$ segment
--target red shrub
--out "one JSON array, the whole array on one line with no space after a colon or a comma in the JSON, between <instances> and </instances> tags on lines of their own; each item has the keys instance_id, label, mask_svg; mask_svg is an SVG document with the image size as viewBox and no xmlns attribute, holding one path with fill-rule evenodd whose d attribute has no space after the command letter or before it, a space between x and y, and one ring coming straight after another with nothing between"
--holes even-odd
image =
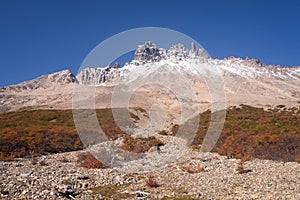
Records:
<instances>
[{"instance_id":1,"label":"red shrub","mask_svg":"<svg viewBox=\"0 0 300 200\"><path fill-rule=\"evenodd\" d=\"M82 153L77 156L78 157L77 162L80 165L78 166L84 167L89 169L104 168L104 164L97 159L89 152L85 153Z\"/></svg>"},{"instance_id":2,"label":"red shrub","mask_svg":"<svg viewBox=\"0 0 300 200\"><path fill-rule=\"evenodd\" d=\"M160 186L157 182L153 175L148 175L146 181L146 185L149 187L154 187L155 188Z\"/></svg>"}]
</instances>

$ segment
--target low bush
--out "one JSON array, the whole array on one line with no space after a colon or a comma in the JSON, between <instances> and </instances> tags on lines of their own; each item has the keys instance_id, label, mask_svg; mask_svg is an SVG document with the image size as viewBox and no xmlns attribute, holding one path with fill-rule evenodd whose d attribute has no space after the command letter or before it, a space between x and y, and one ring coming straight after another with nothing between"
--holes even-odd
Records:
<instances>
[{"instance_id":1,"label":"low bush","mask_svg":"<svg viewBox=\"0 0 300 200\"><path fill-rule=\"evenodd\" d=\"M160 186L153 175L148 175L146 178L146 186L150 187L155 188Z\"/></svg>"},{"instance_id":2,"label":"low bush","mask_svg":"<svg viewBox=\"0 0 300 200\"><path fill-rule=\"evenodd\" d=\"M230 158L233 157L248 160L254 158L287 161L297 161L300 155L300 114L294 114L299 112L300 109L296 108L290 108L285 111L280 111L276 109L270 109L267 111L261 108L257 108L245 105L241 105L240 107L232 107L227 110L225 123L221 134L216 144L213 149L214 152L217 152ZM209 126L211 113L209 110L200 115L200 122L197 133L192 145L201 145L205 136Z\"/></svg>"},{"instance_id":3,"label":"low bush","mask_svg":"<svg viewBox=\"0 0 300 200\"><path fill-rule=\"evenodd\" d=\"M128 135L124 136L124 137L122 149L123 149L129 152L138 153L144 153L148 151L151 147L156 146L162 146L163 144L163 142L153 136L151 136L147 138L134 138Z\"/></svg>"},{"instance_id":4,"label":"low bush","mask_svg":"<svg viewBox=\"0 0 300 200\"><path fill-rule=\"evenodd\" d=\"M78 135L74 124L72 110L22 110L24 111L0 114L0 160L9 161L17 157L30 157L44 154L53 153L65 152L78 150L82 150L84 147ZM97 116L102 129L109 139L116 139L121 136L126 135L117 125L113 118L111 109L101 109L96 110ZM84 134L88 134L89 128L89 124L87 124L87 130ZM90 140L95 141L94 137ZM89 112L81 112L84 114Z\"/></svg>"},{"instance_id":5,"label":"low bush","mask_svg":"<svg viewBox=\"0 0 300 200\"><path fill-rule=\"evenodd\" d=\"M103 163L97 159L89 152L85 153L82 153L77 156L77 163L78 163L80 167L84 167L88 169L94 169L103 168L105 167Z\"/></svg>"},{"instance_id":6,"label":"low bush","mask_svg":"<svg viewBox=\"0 0 300 200\"><path fill-rule=\"evenodd\" d=\"M158 134L166 136L167 134L168 136L168 132L166 130L162 130L158 132Z\"/></svg>"},{"instance_id":7,"label":"low bush","mask_svg":"<svg viewBox=\"0 0 300 200\"><path fill-rule=\"evenodd\" d=\"M203 166L199 164L196 166L189 165L185 166L182 166L181 169L183 171L185 171L189 173L196 173L205 172L205 170Z\"/></svg>"}]
</instances>

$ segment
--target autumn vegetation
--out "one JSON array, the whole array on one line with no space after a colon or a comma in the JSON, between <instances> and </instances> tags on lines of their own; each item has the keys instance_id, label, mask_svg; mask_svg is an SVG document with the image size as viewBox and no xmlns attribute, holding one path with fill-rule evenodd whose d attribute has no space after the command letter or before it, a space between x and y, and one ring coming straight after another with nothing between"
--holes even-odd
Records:
<instances>
[{"instance_id":1,"label":"autumn vegetation","mask_svg":"<svg viewBox=\"0 0 300 200\"><path fill-rule=\"evenodd\" d=\"M244 160L248 160L253 158L277 160L282 161L300 161L300 108L286 108L283 106L279 106L273 109L266 110L245 105L240 105L242 106L227 108L226 119L223 130L219 139L212 151L217 152L230 158L233 157L240 158ZM200 115L200 123L197 134L193 142L193 145L198 145L202 143L209 125L211 114L209 110Z\"/></svg>"},{"instance_id":2,"label":"autumn vegetation","mask_svg":"<svg viewBox=\"0 0 300 200\"><path fill-rule=\"evenodd\" d=\"M25 110L17 112L12 112L0 115L0 160L4 160L8 161L18 157L32 157L43 154L65 152L79 150L83 149L84 147L77 133L73 119L72 110ZM154 137L136 139L128 135L122 130L118 126L113 117L112 110L110 109L98 109L96 112L99 123L107 138L114 140L120 137L124 137L124 142L123 149L131 152L138 153L146 152L148 150L153 146L162 144L163 143ZM139 120L137 116L130 112L129 113L133 120ZM126 108L115 111L121 114L127 112ZM141 108L133 108L145 113L147 112ZM87 156L86 160L93 161L92 156ZM128 123L128 119L124 119L124 122ZM86 130L88 131L89 125L87 124ZM81 112L85 114L90 112ZM90 165L94 165L92 161Z\"/></svg>"},{"instance_id":3,"label":"autumn vegetation","mask_svg":"<svg viewBox=\"0 0 300 200\"><path fill-rule=\"evenodd\" d=\"M12 112L0 115L0 159L6 160L7 159L11 159L17 157L22 157L38 155L48 153L55 153L82 149L83 146L77 134L72 117L72 111L63 111L41 110L37 111L32 111Z\"/></svg>"},{"instance_id":4,"label":"autumn vegetation","mask_svg":"<svg viewBox=\"0 0 300 200\"><path fill-rule=\"evenodd\" d=\"M226 114L226 120L220 137L213 150L229 158L234 157L248 160L253 158L300 162L300 108L288 108L283 105L280 105L272 109L266 110L245 105L239 105L241 106L228 108ZM72 110L22 110L24 111L6 113L0 115L0 160L10 160L17 157L27 157L53 153L81 150L84 146L78 136L73 119ZM108 139L112 140L123 137L123 149L130 152L139 153L148 151L151 147L163 145L161 141L154 137L144 138L133 138L120 129L114 120L111 109L100 109L96 111L98 120ZM211 120L211 111L206 111L200 115L200 122L196 136L192 142L192 147L199 147L202 143L205 136ZM169 134L165 131L160 132L161 135L175 135L181 126L175 124ZM138 116L132 113L130 115L133 121L139 120ZM147 114L142 108L135 108L136 111Z\"/></svg>"},{"instance_id":5,"label":"autumn vegetation","mask_svg":"<svg viewBox=\"0 0 300 200\"><path fill-rule=\"evenodd\" d=\"M164 144L161 141L153 136L152 136L145 138L134 138L128 135L127 134L124 138L122 149L130 152L137 153L144 153L148 151L151 147L156 146L161 146Z\"/></svg>"},{"instance_id":6,"label":"autumn vegetation","mask_svg":"<svg viewBox=\"0 0 300 200\"><path fill-rule=\"evenodd\" d=\"M10 160L17 157L26 157L40 155L50 153L54 153L65 152L84 149L84 147L77 133L73 119L72 110L33 110L29 111L13 112L0 115L0 160ZM112 113L110 109L97 110L97 116L101 127L107 135L106 136L114 139L125 134L116 124L112 117Z\"/></svg>"}]
</instances>

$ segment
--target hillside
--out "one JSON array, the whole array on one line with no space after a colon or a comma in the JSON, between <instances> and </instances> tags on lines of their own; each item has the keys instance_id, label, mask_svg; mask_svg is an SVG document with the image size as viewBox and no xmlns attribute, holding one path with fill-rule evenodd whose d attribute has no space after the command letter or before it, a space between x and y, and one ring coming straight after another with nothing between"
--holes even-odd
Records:
<instances>
[{"instance_id":1,"label":"hillside","mask_svg":"<svg viewBox=\"0 0 300 200\"><path fill-rule=\"evenodd\" d=\"M232 57L221 59L210 58L204 49L198 47L193 43L190 50L180 44L176 44L168 49L159 48L150 41L138 46L133 59L122 66L117 63L111 66L82 66L77 76L68 70L46 75L14 85L0 88L0 167L2 176L0 178L0 199L196 199L299 199L300 177L300 68L266 65L256 59L244 59Z\"/></svg>"},{"instance_id":2,"label":"hillside","mask_svg":"<svg viewBox=\"0 0 300 200\"><path fill-rule=\"evenodd\" d=\"M104 166L96 160L91 157L87 150L75 151L74 146L78 149L82 148L78 135L74 131L71 111L45 110L14 112L0 115L1 159L8 160L16 156L27 157L22 159L18 158L8 162L0 161L1 174L0 183L0 199L19 199L26 198L47 199L51 198L62 199L184 199L231 199L235 198L244 199L298 199L300 182L299 147L300 136L299 129L300 120L299 107L290 109L280 105L275 109L265 110L244 105L237 107L232 107L227 110L226 122L221 136L214 150L225 156L214 153L198 153L199 146L210 119L210 110L201 115L199 131L193 145L184 154L168 164L150 172L137 171L133 172ZM100 121L110 122L102 124L108 133L116 133L124 137L123 132L115 128L110 111L106 110L97 110ZM162 139L176 137L177 124L170 132L161 131L154 136ZM147 143L141 143L137 140L126 140L125 151L136 151L128 147L144 147ZM161 156L166 155L167 148L161 145ZM147 154L153 154L153 149L148 149ZM132 118L139 121L138 116L133 114ZM55 153L64 151L73 151L68 153ZM160 162L157 158L151 162Z\"/></svg>"},{"instance_id":3,"label":"hillside","mask_svg":"<svg viewBox=\"0 0 300 200\"><path fill-rule=\"evenodd\" d=\"M229 157L233 157L248 160L254 158L284 161L300 161L300 106L292 108L287 108L281 104L275 109L265 110L244 105L241 106L228 108L225 124L220 137L213 151ZM44 154L80 150L84 148L76 131L71 110L34 110L30 111L12 112L0 115L0 153L2 160L11 159L17 157L30 157ZM119 128L114 120L110 109L97 110L99 122L101 127L109 138L115 140L120 137L125 138L125 143L132 145L125 148L126 150L135 152L139 142L136 140L127 140L129 135ZM191 147L194 149L199 149L210 123L210 110L201 114L197 133ZM175 137L179 126L175 124L170 130L162 130L156 133L154 137ZM137 126L141 120L137 115L130 111L132 119Z\"/></svg>"}]
</instances>

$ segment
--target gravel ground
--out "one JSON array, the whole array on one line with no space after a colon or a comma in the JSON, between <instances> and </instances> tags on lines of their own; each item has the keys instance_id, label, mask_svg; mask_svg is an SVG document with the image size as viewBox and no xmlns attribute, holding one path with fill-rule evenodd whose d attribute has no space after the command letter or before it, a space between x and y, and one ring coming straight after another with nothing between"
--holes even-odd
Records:
<instances>
[{"instance_id":1,"label":"gravel ground","mask_svg":"<svg viewBox=\"0 0 300 200\"><path fill-rule=\"evenodd\" d=\"M237 171L240 161L237 159L229 159L214 153L200 153L189 149L183 156L161 168L147 173L143 172L127 173L123 170L113 169L88 169L79 167L76 161L77 155L85 151L54 154L31 159L20 159L10 162L0 162L1 175L0 180L0 199L119 199L173 199L176 197L180 199L296 199L300 199L300 164L293 162L287 163L255 159L244 163L243 167L244 171ZM160 187L150 187L146 185L146 181L150 174Z\"/></svg>"}]
</instances>

